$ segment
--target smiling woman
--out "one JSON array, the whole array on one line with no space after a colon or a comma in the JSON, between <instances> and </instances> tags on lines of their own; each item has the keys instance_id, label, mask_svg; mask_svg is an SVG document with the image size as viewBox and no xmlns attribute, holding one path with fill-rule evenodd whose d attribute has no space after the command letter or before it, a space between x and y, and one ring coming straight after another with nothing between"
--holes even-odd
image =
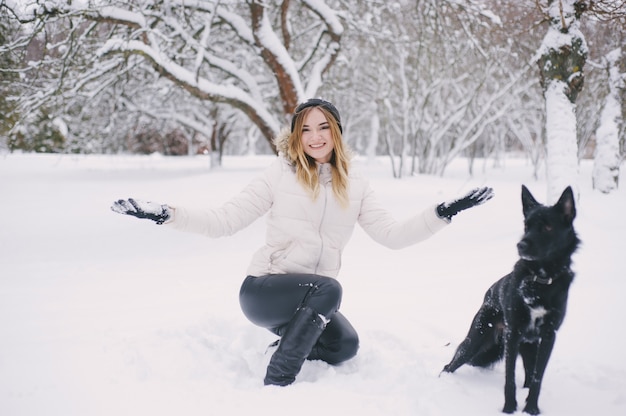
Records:
<instances>
[{"instance_id":1,"label":"smiling woman","mask_svg":"<svg viewBox=\"0 0 626 416\"><path fill-rule=\"evenodd\" d=\"M460 211L482 203L493 196L491 188L479 189L452 203L433 205L399 222L378 201L367 179L350 168L350 157L342 139L341 119L337 110L331 103L318 99L311 99L300 105L294 113L290 129L285 129L274 143L281 154L268 168L237 195L220 207L199 209L148 203L132 199L116 201L112 207L115 212L150 219L181 230L201 233L211 237L233 235L266 214L267 230L265 244L254 255L240 290L240 305L244 314L253 323L269 330L282 338L267 368L264 384L284 386L294 382L305 360L319 360L335 365L350 359L356 355L359 347L359 335L340 310L343 290L337 279L341 266L343 251L351 237L357 223L377 242L389 248L398 249L412 245L430 237L448 225L451 217Z\"/></svg>"},{"instance_id":2,"label":"smiling woman","mask_svg":"<svg viewBox=\"0 0 626 416\"><path fill-rule=\"evenodd\" d=\"M329 164L332 178L332 188L335 196L342 205L347 205L347 195L349 156L342 138L342 130L339 112L334 105L327 101L319 99L311 99L297 107L292 119L290 135L284 132L275 141L276 148L285 153L294 163L297 180L315 197L319 192L319 183L318 164Z\"/></svg>"},{"instance_id":3,"label":"smiling woman","mask_svg":"<svg viewBox=\"0 0 626 416\"><path fill-rule=\"evenodd\" d=\"M334 147L330 126L323 112L317 108L312 108L304 118L302 134L301 139L303 148L306 154L312 158L318 163L328 163L330 161Z\"/></svg>"}]
</instances>

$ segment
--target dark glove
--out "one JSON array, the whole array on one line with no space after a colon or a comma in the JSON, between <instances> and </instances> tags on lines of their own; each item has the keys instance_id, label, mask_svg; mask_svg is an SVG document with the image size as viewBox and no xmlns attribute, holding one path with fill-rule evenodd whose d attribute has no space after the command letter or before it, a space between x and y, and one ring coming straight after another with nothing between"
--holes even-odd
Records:
<instances>
[{"instance_id":1,"label":"dark glove","mask_svg":"<svg viewBox=\"0 0 626 416\"><path fill-rule=\"evenodd\" d=\"M119 213L134 216L138 218L154 220L158 224L162 224L170 218L171 214L171 210L168 206L155 203L136 200L130 197L128 200L121 199L113 203L110 210Z\"/></svg>"},{"instance_id":2,"label":"dark glove","mask_svg":"<svg viewBox=\"0 0 626 416\"><path fill-rule=\"evenodd\" d=\"M450 220L452 216L463 210L482 204L492 198L494 195L493 189L489 187L485 187L481 188L477 188L469 192L468 194L461 198L448 203L442 203L437 206L436 210L439 217Z\"/></svg>"}]
</instances>

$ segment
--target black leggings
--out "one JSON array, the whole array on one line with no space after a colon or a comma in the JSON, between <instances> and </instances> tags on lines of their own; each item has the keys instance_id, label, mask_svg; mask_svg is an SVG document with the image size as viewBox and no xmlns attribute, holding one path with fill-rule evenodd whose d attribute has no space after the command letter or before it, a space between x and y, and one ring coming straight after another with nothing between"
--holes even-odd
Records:
<instances>
[{"instance_id":1,"label":"black leggings","mask_svg":"<svg viewBox=\"0 0 626 416\"><path fill-rule=\"evenodd\" d=\"M331 364L337 364L355 356L358 349L359 342L357 333L348 320L338 311L342 296L342 287L336 279L312 274L274 274L259 277L249 276L243 282L240 292L240 305L245 316L254 324L268 329L278 335L282 335L282 331L289 322L299 307L306 305L330 320L308 358L322 360Z\"/></svg>"}]
</instances>

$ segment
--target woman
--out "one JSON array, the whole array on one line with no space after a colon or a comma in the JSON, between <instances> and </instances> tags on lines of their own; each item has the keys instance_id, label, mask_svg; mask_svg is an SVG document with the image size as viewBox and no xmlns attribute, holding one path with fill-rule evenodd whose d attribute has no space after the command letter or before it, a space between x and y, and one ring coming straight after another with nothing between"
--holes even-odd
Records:
<instances>
[{"instance_id":1,"label":"woman","mask_svg":"<svg viewBox=\"0 0 626 416\"><path fill-rule=\"evenodd\" d=\"M151 220L182 230L202 233L211 237L231 235L267 213L266 243L254 255L240 291L240 303L243 312L250 321L281 336L278 347L270 359L264 381L266 385L284 386L292 383L306 359L319 359L334 365L355 357L359 344L358 335L348 320L339 311L343 290L336 278L340 269L342 252L357 223L376 241L387 247L399 249L428 238L448 224L452 216L460 211L485 202L494 195L490 188L476 189L453 203L435 205L404 221L396 221L377 201L366 179L351 171L346 147L342 140L342 128L339 112L331 103L318 99L311 99L297 107L289 130L282 132L276 143L281 156L239 194L220 207L196 210L128 199L115 202L111 208L117 212Z\"/></svg>"}]
</instances>

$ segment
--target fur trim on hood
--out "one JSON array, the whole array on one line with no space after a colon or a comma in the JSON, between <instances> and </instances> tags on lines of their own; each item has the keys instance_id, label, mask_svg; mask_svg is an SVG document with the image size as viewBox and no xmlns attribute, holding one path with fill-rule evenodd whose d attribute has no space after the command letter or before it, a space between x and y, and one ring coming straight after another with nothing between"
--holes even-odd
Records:
<instances>
[{"instance_id":1,"label":"fur trim on hood","mask_svg":"<svg viewBox=\"0 0 626 416\"><path fill-rule=\"evenodd\" d=\"M291 162L293 162L288 155L288 141L291 134L289 127L284 127L273 140L273 144L275 145L279 155L281 155Z\"/></svg>"},{"instance_id":2,"label":"fur trim on hood","mask_svg":"<svg viewBox=\"0 0 626 416\"><path fill-rule=\"evenodd\" d=\"M274 144L277 150L279 155L285 158L289 163L293 164L295 161L289 157L288 152L288 143L291 132L289 127L284 127L273 140L273 144ZM353 159L354 155L351 148L344 144L344 150L349 160Z\"/></svg>"}]
</instances>

